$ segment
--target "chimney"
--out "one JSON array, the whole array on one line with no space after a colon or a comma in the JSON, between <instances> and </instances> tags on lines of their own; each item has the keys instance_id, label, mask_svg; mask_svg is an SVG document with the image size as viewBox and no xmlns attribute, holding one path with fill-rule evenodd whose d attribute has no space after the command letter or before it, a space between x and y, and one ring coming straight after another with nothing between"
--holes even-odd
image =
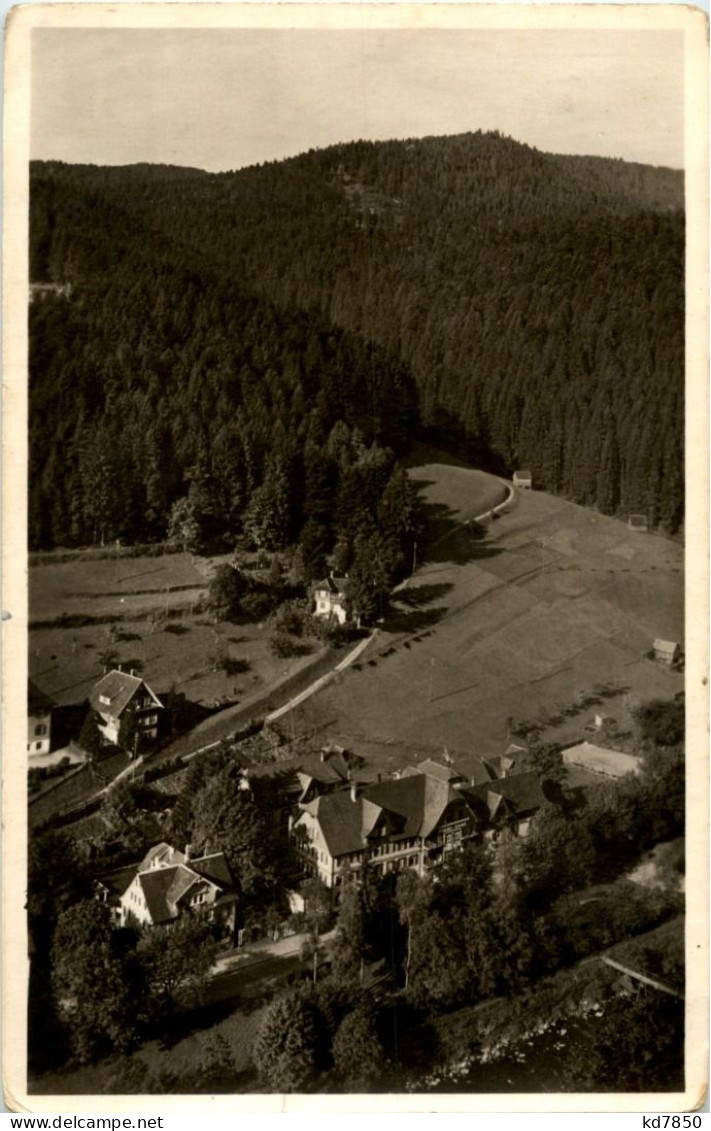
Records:
<instances>
[{"instance_id":1,"label":"chimney","mask_svg":"<svg viewBox=\"0 0 711 1131\"><path fill-rule=\"evenodd\" d=\"M325 763L327 758L327 753L325 748L322 748L320 752L320 761L321 763Z\"/></svg>"},{"instance_id":2,"label":"chimney","mask_svg":"<svg viewBox=\"0 0 711 1131\"><path fill-rule=\"evenodd\" d=\"M122 665L123 664L119 663L117 665L117 670L120 672L122 672Z\"/></svg>"},{"instance_id":3,"label":"chimney","mask_svg":"<svg viewBox=\"0 0 711 1131\"><path fill-rule=\"evenodd\" d=\"M187 843L184 850L185 862L189 861L191 857L193 847L191 843Z\"/></svg>"},{"instance_id":4,"label":"chimney","mask_svg":"<svg viewBox=\"0 0 711 1131\"><path fill-rule=\"evenodd\" d=\"M351 801L355 802L358 797L358 787L356 782L352 782L350 786L350 795Z\"/></svg>"}]
</instances>

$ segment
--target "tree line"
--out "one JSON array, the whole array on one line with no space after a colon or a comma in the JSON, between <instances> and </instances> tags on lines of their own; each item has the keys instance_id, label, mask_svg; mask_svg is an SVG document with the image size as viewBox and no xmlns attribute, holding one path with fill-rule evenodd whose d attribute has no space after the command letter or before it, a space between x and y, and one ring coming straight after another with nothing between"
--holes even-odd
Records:
<instances>
[{"instance_id":1,"label":"tree line","mask_svg":"<svg viewBox=\"0 0 711 1131\"><path fill-rule=\"evenodd\" d=\"M50 174L36 186L34 210L50 225L47 239L34 229L41 274L72 276L71 300L50 296L30 306L30 546L34 548L167 539L189 550L234 545L239 536L270 551L301 544L307 570L324 570L326 556L340 543L340 558L352 556L358 536L392 538L386 514L398 489L397 458L406 449L417 413L417 396L406 366L374 345L293 309L285 311L235 285L233 274L194 250L172 247L149 222L84 187L54 181Z\"/></svg>"},{"instance_id":2,"label":"tree line","mask_svg":"<svg viewBox=\"0 0 711 1131\"><path fill-rule=\"evenodd\" d=\"M114 234L144 224L180 257L199 256L200 271L220 271L286 313L305 312L322 327L339 327L379 350L390 365L406 366L419 391L420 423L438 442L457 443L475 460L499 470L530 467L537 485L608 513L646 512L649 523L677 531L683 519L684 253L683 174L610 160L547 155L493 133L343 145L233 173L212 175L146 169L106 170L49 164L35 166L33 178L33 260L36 277L74 278L82 273L73 246L72 226L79 199L90 199L93 211L112 209L112 222L94 254L110 272ZM168 355L162 362L171 371L176 361Z\"/></svg>"}]
</instances>

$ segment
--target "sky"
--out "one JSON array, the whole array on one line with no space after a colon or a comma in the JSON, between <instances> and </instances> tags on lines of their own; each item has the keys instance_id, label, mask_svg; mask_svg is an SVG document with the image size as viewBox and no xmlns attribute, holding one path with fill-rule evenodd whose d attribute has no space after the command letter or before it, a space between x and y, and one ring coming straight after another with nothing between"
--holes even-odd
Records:
<instances>
[{"instance_id":1,"label":"sky","mask_svg":"<svg viewBox=\"0 0 711 1131\"><path fill-rule=\"evenodd\" d=\"M35 28L32 33L31 157L115 165L144 161L186 165L217 171L239 168L350 140L418 137L493 129L549 152L599 155L683 168L683 32L672 30L408 30Z\"/></svg>"}]
</instances>

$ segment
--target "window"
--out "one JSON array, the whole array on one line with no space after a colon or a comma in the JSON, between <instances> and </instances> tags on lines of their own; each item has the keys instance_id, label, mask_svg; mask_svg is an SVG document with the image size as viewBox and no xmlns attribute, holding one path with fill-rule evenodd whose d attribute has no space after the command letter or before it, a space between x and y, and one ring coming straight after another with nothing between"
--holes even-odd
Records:
<instances>
[{"instance_id":1,"label":"window","mask_svg":"<svg viewBox=\"0 0 711 1131\"><path fill-rule=\"evenodd\" d=\"M42 747L42 743L43 742L39 741L35 743L35 748L36 750L40 750Z\"/></svg>"},{"instance_id":2,"label":"window","mask_svg":"<svg viewBox=\"0 0 711 1131\"><path fill-rule=\"evenodd\" d=\"M408 859L408 867L416 867L418 863L418 855L411 855Z\"/></svg>"},{"instance_id":3,"label":"window","mask_svg":"<svg viewBox=\"0 0 711 1131\"><path fill-rule=\"evenodd\" d=\"M99 698L100 703L109 706L111 701L109 697L103 694L101 694Z\"/></svg>"},{"instance_id":4,"label":"window","mask_svg":"<svg viewBox=\"0 0 711 1131\"><path fill-rule=\"evenodd\" d=\"M35 736L40 735L45 735L47 732L47 726L44 724L39 724L35 726L34 731Z\"/></svg>"}]
</instances>

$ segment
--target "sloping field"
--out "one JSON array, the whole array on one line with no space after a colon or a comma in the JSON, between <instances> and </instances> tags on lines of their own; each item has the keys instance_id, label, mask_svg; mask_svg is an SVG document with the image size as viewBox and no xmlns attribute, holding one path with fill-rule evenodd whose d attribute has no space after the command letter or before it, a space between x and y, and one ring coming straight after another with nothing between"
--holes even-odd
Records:
<instances>
[{"instance_id":1,"label":"sloping field","mask_svg":"<svg viewBox=\"0 0 711 1131\"><path fill-rule=\"evenodd\" d=\"M628 730L634 704L654 696L671 697L683 687L683 677L647 658L656 636L683 641L683 548L662 536L630 533L624 524L540 492L521 492L501 516L472 529L463 521L501 501L501 482L483 473L436 463L428 452L429 463L410 470L420 487L434 530L415 576L401 594L362 661L294 712L296 729L353 745L387 769L397 762L412 761L413 751L450 749L498 754L508 741L508 718L531 719L551 714L597 684L613 685L615 693L605 704L605 712ZM592 709L574 721L580 731L592 718ZM562 736L550 727L544 734L551 739ZM572 722L562 723L568 737Z\"/></svg>"},{"instance_id":2,"label":"sloping field","mask_svg":"<svg viewBox=\"0 0 711 1131\"><path fill-rule=\"evenodd\" d=\"M205 596L211 569L220 559L197 558L184 553L158 557L76 560L32 566L29 572L30 594L29 673L36 684L60 706L82 703L108 664L136 670L160 695L172 688L192 702L213 706L218 699L241 705L301 669L312 657L275 658L270 651L268 624L214 624L210 615L199 612L198 600ZM313 656L319 651L314 642Z\"/></svg>"},{"instance_id":3,"label":"sloping field","mask_svg":"<svg viewBox=\"0 0 711 1131\"><path fill-rule=\"evenodd\" d=\"M92 559L34 565L29 572L29 603L31 621L42 621L63 615L80 615L88 613L87 600L91 601L91 614L95 616L108 615L121 616L125 611L127 598L131 599L131 607L133 611L191 603L207 588L206 563L187 554L171 554L163 557Z\"/></svg>"}]
</instances>

